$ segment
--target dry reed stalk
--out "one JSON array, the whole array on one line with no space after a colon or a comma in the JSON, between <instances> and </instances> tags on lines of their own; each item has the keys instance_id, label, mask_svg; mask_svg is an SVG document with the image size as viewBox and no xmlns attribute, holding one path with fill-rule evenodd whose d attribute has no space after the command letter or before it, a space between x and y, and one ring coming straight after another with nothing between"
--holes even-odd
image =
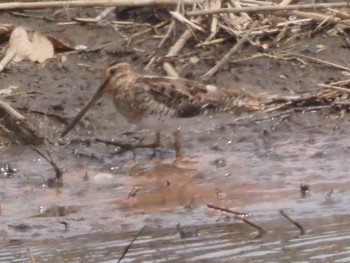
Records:
<instances>
[{"instance_id":1,"label":"dry reed stalk","mask_svg":"<svg viewBox=\"0 0 350 263\"><path fill-rule=\"evenodd\" d=\"M209 10L191 11L187 12L186 15L191 16L197 16L213 14L232 13L239 13L244 12L249 13L272 12L288 11L295 10L311 10L329 8L337 8L350 7L350 2L337 2L336 3L332 3L310 4L291 5L283 6L273 6L275 5L267 6L246 7L238 8L225 8L213 10Z\"/></svg>"},{"instance_id":2,"label":"dry reed stalk","mask_svg":"<svg viewBox=\"0 0 350 263\"><path fill-rule=\"evenodd\" d=\"M109 7L142 6L161 6L159 5L174 6L178 4L178 0L137 0L133 1L127 0L71 0L69 1L52 1L30 2L20 2L0 3L0 10L29 9L57 8L83 7ZM184 5L193 5L194 0L183 0Z\"/></svg>"}]
</instances>

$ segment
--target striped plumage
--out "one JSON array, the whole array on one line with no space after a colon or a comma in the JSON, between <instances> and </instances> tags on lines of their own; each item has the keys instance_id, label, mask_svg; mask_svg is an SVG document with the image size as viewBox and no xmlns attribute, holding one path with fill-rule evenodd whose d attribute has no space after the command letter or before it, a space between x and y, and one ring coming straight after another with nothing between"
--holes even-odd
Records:
<instances>
[{"instance_id":1,"label":"striped plumage","mask_svg":"<svg viewBox=\"0 0 350 263\"><path fill-rule=\"evenodd\" d=\"M129 123L133 123L142 127L154 129L157 134L157 141L150 146L158 146L159 142L159 134L161 130L166 129L170 122L174 119L188 118L209 113L240 110L256 110L261 106L257 100L241 95L236 92L225 89L219 89L214 86L206 85L186 79L147 75L140 75L135 72L129 63L117 63L106 68L103 73L102 82L98 90L89 102L77 115L62 133L62 136L66 135L75 125L91 106L107 91L111 93L114 104L119 113L124 116ZM181 144L176 130L173 130L175 137L175 148L177 152L177 156L181 156ZM136 145L135 148L141 148Z\"/></svg>"}]
</instances>

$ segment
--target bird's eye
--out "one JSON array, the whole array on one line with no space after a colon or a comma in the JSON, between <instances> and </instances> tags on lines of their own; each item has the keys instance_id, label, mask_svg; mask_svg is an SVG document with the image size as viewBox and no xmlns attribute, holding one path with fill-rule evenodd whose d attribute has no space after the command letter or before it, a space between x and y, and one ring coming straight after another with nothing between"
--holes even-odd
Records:
<instances>
[{"instance_id":1,"label":"bird's eye","mask_svg":"<svg viewBox=\"0 0 350 263\"><path fill-rule=\"evenodd\" d=\"M115 74L117 70L114 68L113 67L110 71L110 75L114 75Z\"/></svg>"}]
</instances>

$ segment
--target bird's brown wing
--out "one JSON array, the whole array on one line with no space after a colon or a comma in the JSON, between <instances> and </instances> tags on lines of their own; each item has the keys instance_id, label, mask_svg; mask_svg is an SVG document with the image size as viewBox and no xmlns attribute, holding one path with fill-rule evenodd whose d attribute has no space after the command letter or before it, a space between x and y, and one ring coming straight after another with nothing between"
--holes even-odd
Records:
<instances>
[{"instance_id":1,"label":"bird's brown wing","mask_svg":"<svg viewBox=\"0 0 350 263\"><path fill-rule=\"evenodd\" d=\"M147 88L146 92L150 98L149 104L155 105L148 108L153 109L157 107L165 109L174 117L192 117L200 114L209 102L206 100L207 95L210 91L203 84L193 81L185 79L177 78L154 76L140 76L137 80L142 86Z\"/></svg>"}]
</instances>

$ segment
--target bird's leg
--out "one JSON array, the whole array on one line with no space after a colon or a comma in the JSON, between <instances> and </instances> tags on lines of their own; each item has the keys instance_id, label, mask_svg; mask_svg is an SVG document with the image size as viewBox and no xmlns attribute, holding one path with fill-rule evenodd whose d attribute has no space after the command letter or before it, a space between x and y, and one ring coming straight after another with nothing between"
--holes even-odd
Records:
<instances>
[{"instance_id":1,"label":"bird's leg","mask_svg":"<svg viewBox=\"0 0 350 263\"><path fill-rule=\"evenodd\" d=\"M181 159L183 156L182 148L182 144L180 130L178 130L173 133L174 139L174 145L176 156L177 159Z\"/></svg>"},{"instance_id":2,"label":"bird's leg","mask_svg":"<svg viewBox=\"0 0 350 263\"><path fill-rule=\"evenodd\" d=\"M130 143L125 144L118 142L113 142L95 138L96 143L97 142L101 142L106 144L107 145L111 145L116 146L120 148L120 150L115 153L118 154L127 151L132 151L136 149L143 148L156 148L160 146L160 133L158 130L155 135L156 135L155 141L153 143L147 144L143 144L141 143L133 145L134 144L128 144Z\"/></svg>"},{"instance_id":3,"label":"bird's leg","mask_svg":"<svg viewBox=\"0 0 350 263\"><path fill-rule=\"evenodd\" d=\"M156 148L160 146L160 133L158 130L155 135L156 135L155 141L153 143L147 144L140 144L132 145L133 150L134 149L139 148Z\"/></svg>"},{"instance_id":4,"label":"bird's leg","mask_svg":"<svg viewBox=\"0 0 350 263\"><path fill-rule=\"evenodd\" d=\"M112 154L118 154L123 153L127 151L133 151L133 145L129 143L123 143L115 141L110 141L97 138L95 138L95 142L100 142L105 144L106 145L110 145L115 146L121 149L117 150L115 153Z\"/></svg>"}]
</instances>

